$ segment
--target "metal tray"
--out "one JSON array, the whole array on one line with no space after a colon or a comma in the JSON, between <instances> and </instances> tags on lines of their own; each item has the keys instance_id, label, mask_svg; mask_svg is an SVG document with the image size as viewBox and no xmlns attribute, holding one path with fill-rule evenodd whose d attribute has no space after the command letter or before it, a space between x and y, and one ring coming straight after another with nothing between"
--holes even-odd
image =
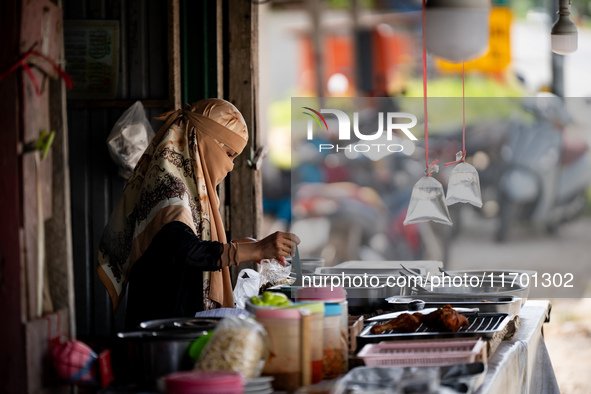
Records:
<instances>
[{"instance_id":1,"label":"metal tray","mask_svg":"<svg viewBox=\"0 0 591 394\"><path fill-rule=\"evenodd\" d=\"M390 297L386 299L388 303L387 309L393 311L409 310L408 303L415 300L421 300L425 303L424 308L438 308L448 304L455 308L478 308L479 312L496 313L511 313L515 315L519 314L521 307L521 298L513 296L493 297L452 297L440 295L419 295L415 296L398 296Z\"/></svg>"},{"instance_id":2,"label":"metal tray","mask_svg":"<svg viewBox=\"0 0 591 394\"><path fill-rule=\"evenodd\" d=\"M487 278L481 287L475 287L464 284L458 287L454 286L450 286L446 283L444 286L436 287L431 291L429 285L422 289L408 288L409 292L404 295L419 295L419 297L425 295L439 295L443 297L470 297L474 298L479 297L500 297L513 296L521 298L522 305L527 300L529 289L518 284L505 280L504 282L497 280L493 280L492 284Z\"/></svg>"},{"instance_id":3,"label":"metal tray","mask_svg":"<svg viewBox=\"0 0 591 394\"><path fill-rule=\"evenodd\" d=\"M413 270L419 268L423 269L425 273L429 273L432 275L436 275L440 274L439 268L443 268L443 263L439 261L420 260L402 261L395 260L389 261L358 261L347 261L334 266L334 268L363 268L380 269L403 268L400 266L404 265L405 267Z\"/></svg>"},{"instance_id":4,"label":"metal tray","mask_svg":"<svg viewBox=\"0 0 591 394\"><path fill-rule=\"evenodd\" d=\"M316 275L342 275L349 276L354 275L363 277L365 273L369 276L385 277L392 276L400 276L402 272L406 272L400 267L378 268L358 266L359 267L350 267L346 268L342 267L318 267L315 272ZM426 269L422 267L411 268L419 275L426 275Z\"/></svg>"},{"instance_id":5,"label":"metal tray","mask_svg":"<svg viewBox=\"0 0 591 394\"><path fill-rule=\"evenodd\" d=\"M387 340L431 339L440 338L459 338L471 336L476 336L490 338L496 333L504 329L514 315L509 313L463 313L468 319L470 325L466 328L461 328L455 332L445 332L433 331L422 325L413 333L388 333L376 335L370 332L372 325L384 323L389 319L372 322L368 324L357 338L358 348L368 343L375 343Z\"/></svg>"}]
</instances>

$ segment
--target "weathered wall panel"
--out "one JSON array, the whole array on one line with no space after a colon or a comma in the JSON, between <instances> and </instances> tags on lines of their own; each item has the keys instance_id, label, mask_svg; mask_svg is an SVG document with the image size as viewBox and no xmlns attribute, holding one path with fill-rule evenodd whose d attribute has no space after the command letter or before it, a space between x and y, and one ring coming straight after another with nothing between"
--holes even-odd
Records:
<instances>
[{"instance_id":1,"label":"weathered wall panel","mask_svg":"<svg viewBox=\"0 0 591 394\"><path fill-rule=\"evenodd\" d=\"M115 317L112 312L110 300L96 273L98 243L111 211L120 197L126 181L118 175L117 167L112 161L107 150L106 139L116 121L127 108L116 105L101 108L90 100L85 100L82 105L74 100L68 100L68 110L72 216L72 223L77 332L79 337L101 337L108 336L123 328L124 303ZM117 100L168 100L167 19L167 2L159 0L102 0L66 0L64 4L64 20L96 19L119 20L120 32L120 73ZM146 108L146 113L156 131L160 123L151 119L168 109L162 108Z\"/></svg>"}]
</instances>

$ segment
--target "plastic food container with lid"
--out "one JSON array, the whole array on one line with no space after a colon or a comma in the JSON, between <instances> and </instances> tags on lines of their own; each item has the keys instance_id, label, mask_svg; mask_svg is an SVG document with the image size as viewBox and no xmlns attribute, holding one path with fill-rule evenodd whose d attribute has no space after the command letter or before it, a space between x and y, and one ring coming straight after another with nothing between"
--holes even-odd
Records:
<instances>
[{"instance_id":1,"label":"plastic food container with lid","mask_svg":"<svg viewBox=\"0 0 591 394\"><path fill-rule=\"evenodd\" d=\"M323 379L332 379L336 378L343 372L347 372L348 356L348 346L346 341L341 332L341 323L342 305L328 302L325 306L325 313L323 333Z\"/></svg>"},{"instance_id":2,"label":"plastic food container with lid","mask_svg":"<svg viewBox=\"0 0 591 394\"><path fill-rule=\"evenodd\" d=\"M271 353L264 366L263 371L263 375L269 375L274 377L273 386L275 390L295 390L301 386L301 314L299 310L295 309L259 309L256 313L256 320L266 329L270 343Z\"/></svg>"},{"instance_id":3,"label":"plastic food container with lid","mask_svg":"<svg viewBox=\"0 0 591 394\"><path fill-rule=\"evenodd\" d=\"M340 304L342 308L341 319L341 336L342 334L348 343L348 307L347 294L344 288L335 286L336 287L302 287L297 289L296 297L297 301L311 301L329 303L336 303Z\"/></svg>"},{"instance_id":4,"label":"plastic food container with lid","mask_svg":"<svg viewBox=\"0 0 591 394\"><path fill-rule=\"evenodd\" d=\"M311 369L311 381L313 384L322 381L323 355L323 330L325 306L323 302L304 302L294 304L286 308L300 309L304 308L310 311L310 325Z\"/></svg>"}]
</instances>

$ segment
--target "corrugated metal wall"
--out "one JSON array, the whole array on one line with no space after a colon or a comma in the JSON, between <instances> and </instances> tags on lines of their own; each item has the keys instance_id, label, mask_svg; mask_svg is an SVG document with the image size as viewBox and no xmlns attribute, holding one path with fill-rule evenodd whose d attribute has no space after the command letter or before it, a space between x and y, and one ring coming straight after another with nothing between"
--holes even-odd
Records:
<instances>
[{"instance_id":1,"label":"corrugated metal wall","mask_svg":"<svg viewBox=\"0 0 591 394\"><path fill-rule=\"evenodd\" d=\"M71 182L72 224L77 331L79 337L101 337L110 335L123 328L124 305L114 317L108 295L96 273L97 249L99 240L110 213L117 202L125 185L125 180L117 175L117 166L112 162L107 149L106 139L116 121L127 108L119 107L101 108L86 100L81 108L81 102L68 100L69 149ZM95 19L120 20L120 68L118 94L117 99L168 100L167 19L167 2L163 0L64 0L64 20ZM156 132L160 122L155 122L153 118L168 109L162 108L146 108L146 112Z\"/></svg>"}]
</instances>

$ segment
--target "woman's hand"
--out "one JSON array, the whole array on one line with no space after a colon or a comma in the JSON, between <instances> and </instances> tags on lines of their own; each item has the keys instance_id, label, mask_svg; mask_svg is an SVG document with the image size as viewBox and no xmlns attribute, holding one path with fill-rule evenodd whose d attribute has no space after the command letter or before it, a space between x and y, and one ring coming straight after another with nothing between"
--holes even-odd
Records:
<instances>
[{"instance_id":1,"label":"woman's hand","mask_svg":"<svg viewBox=\"0 0 591 394\"><path fill-rule=\"evenodd\" d=\"M283 265L286 265L285 257L294 256L296 245L300 243L300 239L295 234L279 232L276 232L257 242L246 242L240 244L240 262L249 261L259 261L263 259L275 259Z\"/></svg>"},{"instance_id":2,"label":"woman's hand","mask_svg":"<svg viewBox=\"0 0 591 394\"><path fill-rule=\"evenodd\" d=\"M256 243L260 253L260 257L259 260L266 259L276 259L284 265L286 263L285 258L289 256L294 257L296 246L300 243L300 239L296 235L291 233L276 232L261 240Z\"/></svg>"}]
</instances>

